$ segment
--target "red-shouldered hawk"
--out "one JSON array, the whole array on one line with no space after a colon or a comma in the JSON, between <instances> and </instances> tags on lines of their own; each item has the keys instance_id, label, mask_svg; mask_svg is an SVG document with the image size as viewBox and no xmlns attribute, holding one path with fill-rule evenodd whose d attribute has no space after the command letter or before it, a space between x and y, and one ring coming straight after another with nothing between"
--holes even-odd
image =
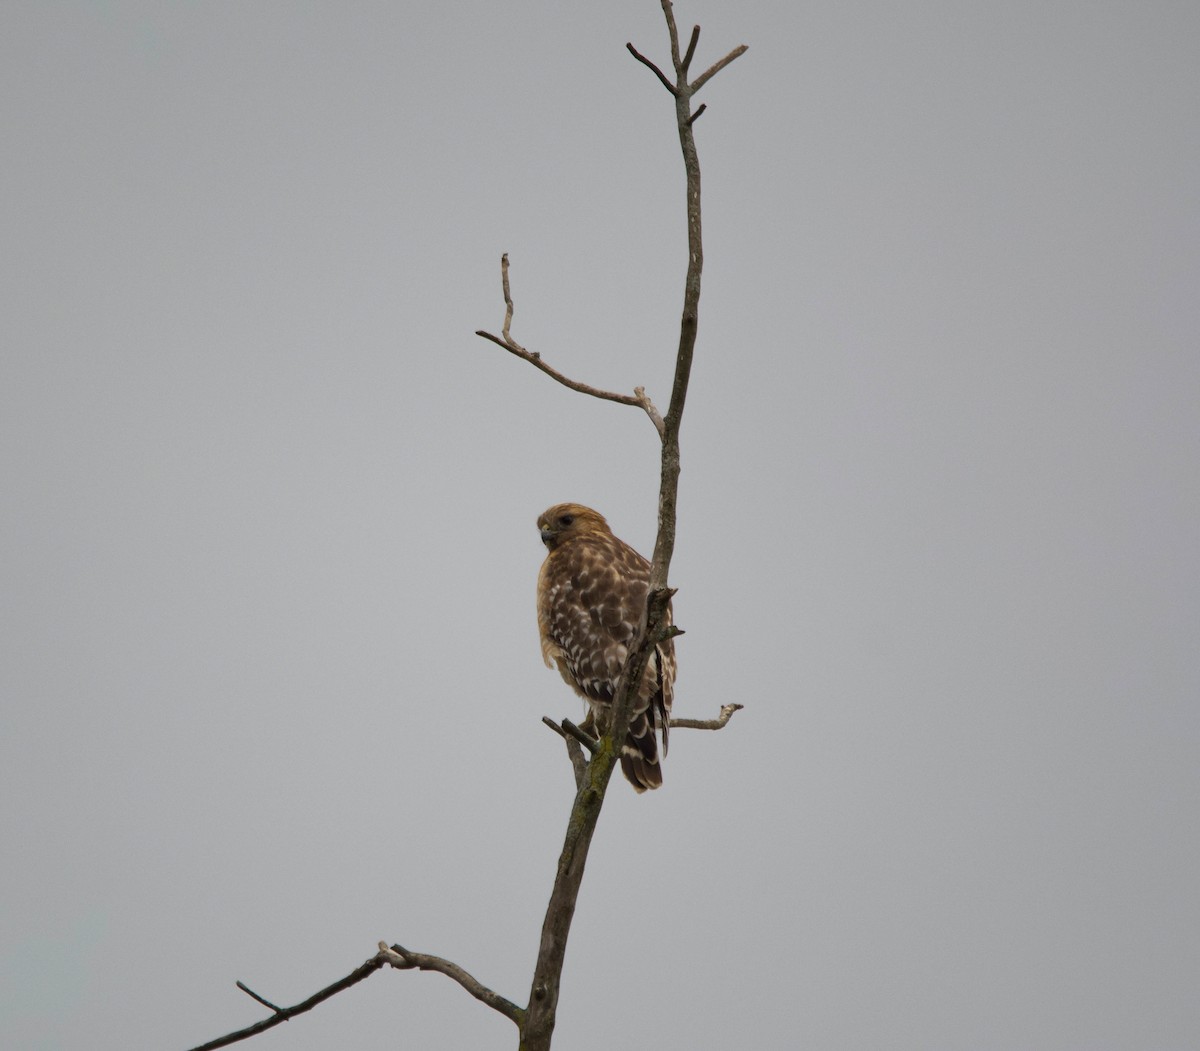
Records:
<instances>
[{"instance_id":1,"label":"red-shouldered hawk","mask_svg":"<svg viewBox=\"0 0 1200 1051\"><path fill-rule=\"evenodd\" d=\"M569 502L551 507L540 516L537 524L548 553L539 573L537 599L542 653L547 666L558 669L563 679L590 705L588 722L603 731L623 666L646 615L651 567L648 561L612 533L603 515L585 506ZM672 639L660 641L648 659L640 686L633 700L629 730L621 752L622 771L638 792L659 787L662 779L655 729L661 729L665 756L676 666Z\"/></svg>"}]
</instances>

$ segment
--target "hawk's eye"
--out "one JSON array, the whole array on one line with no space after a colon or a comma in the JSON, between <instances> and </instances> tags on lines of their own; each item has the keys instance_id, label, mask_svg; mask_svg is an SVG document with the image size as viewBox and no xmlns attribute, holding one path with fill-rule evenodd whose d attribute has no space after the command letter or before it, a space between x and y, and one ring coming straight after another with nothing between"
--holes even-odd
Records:
<instances>
[{"instance_id":1,"label":"hawk's eye","mask_svg":"<svg viewBox=\"0 0 1200 1051\"><path fill-rule=\"evenodd\" d=\"M574 520L574 516L569 514L560 516L559 521L559 525L566 527L570 526Z\"/></svg>"}]
</instances>

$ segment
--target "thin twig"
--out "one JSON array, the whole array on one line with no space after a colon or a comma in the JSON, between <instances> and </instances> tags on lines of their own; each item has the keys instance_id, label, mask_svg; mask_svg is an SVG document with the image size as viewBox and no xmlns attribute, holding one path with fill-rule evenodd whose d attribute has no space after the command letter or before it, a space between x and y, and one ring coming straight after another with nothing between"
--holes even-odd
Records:
<instances>
[{"instance_id":1,"label":"thin twig","mask_svg":"<svg viewBox=\"0 0 1200 1051\"><path fill-rule=\"evenodd\" d=\"M662 418L653 403L646 395L643 387L635 388L634 395L629 395L608 391L571 379L542 360L540 353L528 350L512 338L510 330L514 313L514 306L510 287L508 254L503 253L501 263L502 289L505 306L505 315L501 337L484 330L477 330L476 335L491 341L516 356L530 363L561 384L579 393L600 399L640 408L645 412L661 437L663 430Z\"/></svg>"},{"instance_id":2,"label":"thin twig","mask_svg":"<svg viewBox=\"0 0 1200 1051\"><path fill-rule=\"evenodd\" d=\"M475 334L495 343L517 356L529 362L558 382L575 391L598 398L636 407L644 407L642 401L635 396L602 390L569 378L544 362L538 352L531 352L516 344L483 330L478 330Z\"/></svg>"},{"instance_id":3,"label":"thin twig","mask_svg":"<svg viewBox=\"0 0 1200 1051\"><path fill-rule=\"evenodd\" d=\"M451 977L476 998L520 1026L524 1013L522 1009L483 985L459 966L442 958L408 951L397 945L389 946L380 941L378 953L348 975L292 1007L281 1008L260 996L240 981L236 983L239 989L274 1012L272 1016L243 1029L233 1032L192 1049L192 1051L212 1051L252 1037L313 1008L323 1001L360 982L377 971L386 963L400 969L436 970Z\"/></svg>"},{"instance_id":4,"label":"thin twig","mask_svg":"<svg viewBox=\"0 0 1200 1051\"><path fill-rule=\"evenodd\" d=\"M660 0L667 25L673 66L678 73L681 63L677 25L673 14L672 0Z\"/></svg>"},{"instance_id":5,"label":"thin twig","mask_svg":"<svg viewBox=\"0 0 1200 1051\"><path fill-rule=\"evenodd\" d=\"M594 755L598 748L598 741L591 737L578 726L568 719L563 719L561 725L568 735L577 741L592 754Z\"/></svg>"},{"instance_id":6,"label":"thin twig","mask_svg":"<svg viewBox=\"0 0 1200 1051\"><path fill-rule=\"evenodd\" d=\"M707 106L705 103L701 103L688 119L687 124L689 127L694 124L700 115L706 110Z\"/></svg>"},{"instance_id":7,"label":"thin twig","mask_svg":"<svg viewBox=\"0 0 1200 1051\"><path fill-rule=\"evenodd\" d=\"M689 86L690 93L694 94L710 79L722 69L748 50L747 45L739 45L699 76Z\"/></svg>"},{"instance_id":8,"label":"thin twig","mask_svg":"<svg viewBox=\"0 0 1200 1051\"><path fill-rule=\"evenodd\" d=\"M706 720L679 718L672 717L669 721L670 728L684 728L708 730L719 730L726 726L735 712L743 709L744 705L736 703L723 705L717 718Z\"/></svg>"},{"instance_id":9,"label":"thin twig","mask_svg":"<svg viewBox=\"0 0 1200 1051\"><path fill-rule=\"evenodd\" d=\"M548 717L543 717L542 722L565 739L572 738L588 750L591 754L595 754L598 747L598 742L579 727L568 719L563 719L561 723L556 722Z\"/></svg>"},{"instance_id":10,"label":"thin twig","mask_svg":"<svg viewBox=\"0 0 1200 1051\"><path fill-rule=\"evenodd\" d=\"M633 44L630 41L626 46L630 53L640 62L653 71L666 89L673 95L677 95L677 89L664 74L660 68L653 62L637 51Z\"/></svg>"},{"instance_id":11,"label":"thin twig","mask_svg":"<svg viewBox=\"0 0 1200 1051\"><path fill-rule=\"evenodd\" d=\"M236 986L250 997L276 1013L280 1013L282 1009L259 995L239 980L236 982Z\"/></svg>"},{"instance_id":12,"label":"thin twig","mask_svg":"<svg viewBox=\"0 0 1200 1051\"><path fill-rule=\"evenodd\" d=\"M274 1015L255 1024L196 1047L191 1051L213 1051L256 1035L309 1010L338 993L362 981L380 969L384 962L382 956L378 954L343 978L292 1007L280 1008L264 1003L275 1011ZM246 992L251 993L239 981L238 986Z\"/></svg>"},{"instance_id":13,"label":"thin twig","mask_svg":"<svg viewBox=\"0 0 1200 1051\"><path fill-rule=\"evenodd\" d=\"M682 60L681 65L682 70L686 73L692 61L697 46L700 33L700 25L694 25L686 52Z\"/></svg>"},{"instance_id":14,"label":"thin twig","mask_svg":"<svg viewBox=\"0 0 1200 1051\"><path fill-rule=\"evenodd\" d=\"M511 297L509 277L509 259L507 253L503 253L501 262L502 284L502 291L506 308L505 317L502 329L502 334L505 344L514 347L520 347L511 339L510 329L514 311L514 305Z\"/></svg>"},{"instance_id":15,"label":"thin twig","mask_svg":"<svg viewBox=\"0 0 1200 1051\"><path fill-rule=\"evenodd\" d=\"M548 717L543 717L542 722L560 736L565 742L569 758L572 764L577 790L581 787L588 763L588 759L584 757L580 742L584 743L593 755L598 744L567 719L561 725ZM567 730L568 725L573 732Z\"/></svg>"},{"instance_id":16,"label":"thin twig","mask_svg":"<svg viewBox=\"0 0 1200 1051\"><path fill-rule=\"evenodd\" d=\"M395 943L389 947L385 942L379 942L379 959L397 969L415 969L432 971L444 974L451 978L482 1003L508 1018L520 1027L525 1012L515 1004L486 987L457 964L440 957L411 951Z\"/></svg>"}]
</instances>

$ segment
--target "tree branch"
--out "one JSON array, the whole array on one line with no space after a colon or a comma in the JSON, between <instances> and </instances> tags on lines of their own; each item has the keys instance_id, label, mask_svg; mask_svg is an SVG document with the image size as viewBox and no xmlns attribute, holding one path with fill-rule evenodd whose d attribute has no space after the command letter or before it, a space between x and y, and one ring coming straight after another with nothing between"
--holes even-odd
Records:
<instances>
[{"instance_id":1,"label":"tree branch","mask_svg":"<svg viewBox=\"0 0 1200 1051\"><path fill-rule=\"evenodd\" d=\"M518 1027L522 1026L525 1011L485 986L458 965L439 957L409 951L397 944L390 947L381 940L378 953L348 975L296 1005L281 1008L262 997L239 980L236 984L239 989L274 1012L272 1016L243 1029L232 1032L195 1048L190 1051L212 1051L249 1038L310 1010L322 1002L362 981L377 971L386 963L397 969L415 969L437 971L452 978L477 999L514 1022Z\"/></svg>"},{"instance_id":2,"label":"tree branch","mask_svg":"<svg viewBox=\"0 0 1200 1051\"><path fill-rule=\"evenodd\" d=\"M590 736L569 719L564 719L561 724L564 737L574 738L594 756L601 743L594 738Z\"/></svg>"},{"instance_id":3,"label":"tree branch","mask_svg":"<svg viewBox=\"0 0 1200 1051\"><path fill-rule=\"evenodd\" d=\"M735 712L743 709L743 704L731 703L722 706L718 717L710 720L703 720L672 717L669 721L670 728L683 728L709 730L719 730L726 726Z\"/></svg>"},{"instance_id":4,"label":"tree branch","mask_svg":"<svg viewBox=\"0 0 1200 1051\"><path fill-rule=\"evenodd\" d=\"M626 46L630 53L640 62L654 72L662 84L673 95L677 94L675 87L656 64L638 52L632 43L627 43Z\"/></svg>"},{"instance_id":5,"label":"tree branch","mask_svg":"<svg viewBox=\"0 0 1200 1051\"><path fill-rule=\"evenodd\" d=\"M514 311L514 306L511 294L509 275L509 259L507 253L503 253L501 263L502 285L502 293L506 308L505 317L502 328L502 335L506 344L516 346L510 335L510 329Z\"/></svg>"},{"instance_id":6,"label":"tree branch","mask_svg":"<svg viewBox=\"0 0 1200 1051\"><path fill-rule=\"evenodd\" d=\"M239 980L236 982L236 986L250 997L274 1012L279 1013L283 1010L276 1005L262 997Z\"/></svg>"},{"instance_id":7,"label":"tree branch","mask_svg":"<svg viewBox=\"0 0 1200 1051\"><path fill-rule=\"evenodd\" d=\"M510 330L514 309L508 273L509 265L508 254L504 253L501 260L502 290L506 307L502 333L499 337L484 330L477 330L475 334L496 344L516 356L532 364L559 383L579 393L600 399L640 408L647 414L657 431L662 432L662 419L653 403L646 395L643 387L636 387L633 396L604 390L573 380L546 363L538 352L531 352L515 341L511 336Z\"/></svg>"},{"instance_id":8,"label":"tree branch","mask_svg":"<svg viewBox=\"0 0 1200 1051\"><path fill-rule=\"evenodd\" d=\"M739 45L698 77L688 86L691 94L698 92L701 87L718 72L748 50L747 45Z\"/></svg>"},{"instance_id":9,"label":"tree branch","mask_svg":"<svg viewBox=\"0 0 1200 1051\"><path fill-rule=\"evenodd\" d=\"M230 1033L192 1049L192 1051L213 1051L256 1035L309 1010L336 994L357 984L376 972L382 967L385 958L378 953L348 975L305 1000L291 1007L281 1008L275 1006L251 991L241 982L237 983L238 987L275 1012L272 1016L246 1028Z\"/></svg>"},{"instance_id":10,"label":"tree branch","mask_svg":"<svg viewBox=\"0 0 1200 1051\"><path fill-rule=\"evenodd\" d=\"M577 792L582 785L582 781L589 761L584 755L584 749L593 754L598 747L598 742L569 720L564 719L560 725L548 717L543 717L543 723L558 734L564 740L573 769Z\"/></svg>"},{"instance_id":11,"label":"tree branch","mask_svg":"<svg viewBox=\"0 0 1200 1051\"><path fill-rule=\"evenodd\" d=\"M700 33L700 25L694 25L687 49L681 63L682 67L685 72L689 69L697 46Z\"/></svg>"},{"instance_id":12,"label":"tree branch","mask_svg":"<svg viewBox=\"0 0 1200 1051\"><path fill-rule=\"evenodd\" d=\"M606 391L569 378L544 362L539 353L528 351L514 343L506 342L502 338L483 330L478 330L475 334L493 342L533 365L563 385L578 392L594 397L636 407L644 407L642 401L636 396Z\"/></svg>"},{"instance_id":13,"label":"tree branch","mask_svg":"<svg viewBox=\"0 0 1200 1051\"><path fill-rule=\"evenodd\" d=\"M410 951L396 943L390 946L383 942L379 942L379 959L396 969L415 969L433 971L450 977L478 1000L507 1018L519 1027L523 1024L525 1011L481 983L457 964L440 957Z\"/></svg>"}]
</instances>

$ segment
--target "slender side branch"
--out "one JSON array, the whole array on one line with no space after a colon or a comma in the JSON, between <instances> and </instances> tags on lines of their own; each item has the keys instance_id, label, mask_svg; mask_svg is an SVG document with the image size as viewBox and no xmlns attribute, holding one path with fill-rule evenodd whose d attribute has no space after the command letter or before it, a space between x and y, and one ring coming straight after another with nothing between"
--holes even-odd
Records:
<instances>
[{"instance_id":1,"label":"slender side branch","mask_svg":"<svg viewBox=\"0 0 1200 1051\"><path fill-rule=\"evenodd\" d=\"M569 378L544 362L539 353L529 351L515 343L507 342L502 338L483 330L479 330L474 334L491 341L532 364L564 386L581 393L594 397L644 409L643 401L636 396L606 391Z\"/></svg>"},{"instance_id":2,"label":"slender side branch","mask_svg":"<svg viewBox=\"0 0 1200 1051\"><path fill-rule=\"evenodd\" d=\"M600 743L591 737L577 725L568 719L563 719L561 724L563 729L570 737L574 739L594 755L598 749Z\"/></svg>"},{"instance_id":3,"label":"slender side branch","mask_svg":"<svg viewBox=\"0 0 1200 1051\"><path fill-rule=\"evenodd\" d=\"M664 74L658 66L652 61L638 52L632 43L628 42L626 46L630 53L640 62L653 71L666 89L673 95L677 94L676 88Z\"/></svg>"},{"instance_id":4,"label":"slender side branch","mask_svg":"<svg viewBox=\"0 0 1200 1051\"><path fill-rule=\"evenodd\" d=\"M678 75L682 65L680 54L677 25L673 13L671 0L660 0L667 25L673 66ZM698 26L693 29L693 36L698 36Z\"/></svg>"},{"instance_id":5,"label":"slender side branch","mask_svg":"<svg viewBox=\"0 0 1200 1051\"><path fill-rule=\"evenodd\" d=\"M237 988L244 992L253 999L276 1013L281 1013L283 1009L264 998L249 988L249 987L239 980L236 983Z\"/></svg>"},{"instance_id":6,"label":"slender side branch","mask_svg":"<svg viewBox=\"0 0 1200 1051\"><path fill-rule=\"evenodd\" d=\"M502 338L483 330L478 330L475 334L493 342L533 365L563 385L578 392L594 397L636 407L644 408L643 401L636 396L606 391L569 378L544 362L539 353L529 351L515 343L507 342Z\"/></svg>"},{"instance_id":7,"label":"slender side branch","mask_svg":"<svg viewBox=\"0 0 1200 1051\"><path fill-rule=\"evenodd\" d=\"M670 728L683 728L707 730L719 730L726 726L735 712L742 710L744 706L738 703L730 703L721 707L719 717L708 720L704 720L672 717L669 721Z\"/></svg>"},{"instance_id":8,"label":"slender side branch","mask_svg":"<svg viewBox=\"0 0 1200 1051\"><path fill-rule=\"evenodd\" d=\"M509 276L509 259L507 253L503 253L501 263L502 285L502 293L506 308L504 322L502 328L502 335L506 344L513 346L518 346L511 338L510 329L514 311L514 307L511 295Z\"/></svg>"},{"instance_id":9,"label":"slender side branch","mask_svg":"<svg viewBox=\"0 0 1200 1051\"><path fill-rule=\"evenodd\" d=\"M600 399L640 408L645 412L661 436L662 430L662 419L652 402L646 395L643 387L635 388L634 395L629 395L608 391L571 379L542 360L540 353L528 350L512 338L510 332L514 309L508 273L509 267L508 254L504 253L501 260L502 290L506 308L501 337L484 330L477 330L476 335L491 341L516 356L530 363L561 384L579 393Z\"/></svg>"},{"instance_id":10,"label":"slender side branch","mask_svg":"<svg viewBox=\"0 0 1200 1051\"><path fill-rule=\"evenodd\" d=\"M748 49L747 45L739 45L723 58L713 65L693 81L689 87L690 93L694 94L710 79L742 54Z\"/></svg>"},{"instance_id":11,"label":"slender side branch","mask_svg":"<svg viewBox=\"0 0 1200 1051\"><path fill-rule=\"evenodd\" d=\"M296 1005L283 1008L276 1007L249 990L243 983L238 982L238 987L275 1012L272 1016L246 1028L230 1033L192 1049L192 1051L212 1051L252 1037L307 1011L340 992L362 981L380 969L385 961L381 954L377 954L343 978Z\"/></svg>"},{"instance_id":12,"label":"slender side branch","mask_svg":"<svg viewBox=\"0 0 1200 1051\"><path fill-rule=\"evenodd\" d=\"M458 965L443 958L427 954L412 952L397 944L389 946L384 942L379 942L379 959L397 969L415 969L432 971L444 974L454 980L479 1001L506 1017L520 1028L525 1014L524 1010L485 986Z\"/></svg>"},{"instance_id":13,"label":"slender side branch","mask_svg":"<svg viewBox=\"0 0 1200 1051\"><path fill-rule=\"evenodd\" d=\"M687 49L681 64L684 71L689 69L697 46L700 33L700 25L694 25Z\"/></svg>"},{"instance_id":14,"label":"slender side branch","mask_svg":"<svg viewBox=\"0 0 1200 1051\"><path fill-rule=\"evenodd\" d=\"M543 723L553 730L564 740L569 758L572 765L577 791L581 788L588 765L588 760L583 753L583 749L577 739L566 732L562 726L547 717L543 717ZM588 738L590 748L597 743Z\"/></svg>"},{"instance_id":15,"label":"slender side branch","mask_svg":"<svg viewBox=\"0 0 1200 1051\"><path fill-rule=\"evenodd\" d=\"M577 725L568 719L563 719L561 723L557 723L548 717L543 717L542 722L565 739L573 739L593 754L598 750L598 741L591 737Z\"/></svg>"},{"instance_id":16,"label":"slender side branch","mask_svg":"<svg viewBox=\"0 0 1200 1051\"><path fill-rule=\"evenodd\" d=\"M519 1027L523 1024L525 1011L485 986L459 966L443 958L408 951L397 945L390 946L380 941L378 953L348 975L296 1005L280 1008L256 993L240 981L236 983L239 989L274 1012L272 1016L243 1029L232 1032L195 1048L190 1051L212 1051L249 1038L310 1010L320 1003L362 981L386 964L398 969L416 969L438 971L452 978L477 999L511 1020Z\"/></svg>"}]
</instances>

